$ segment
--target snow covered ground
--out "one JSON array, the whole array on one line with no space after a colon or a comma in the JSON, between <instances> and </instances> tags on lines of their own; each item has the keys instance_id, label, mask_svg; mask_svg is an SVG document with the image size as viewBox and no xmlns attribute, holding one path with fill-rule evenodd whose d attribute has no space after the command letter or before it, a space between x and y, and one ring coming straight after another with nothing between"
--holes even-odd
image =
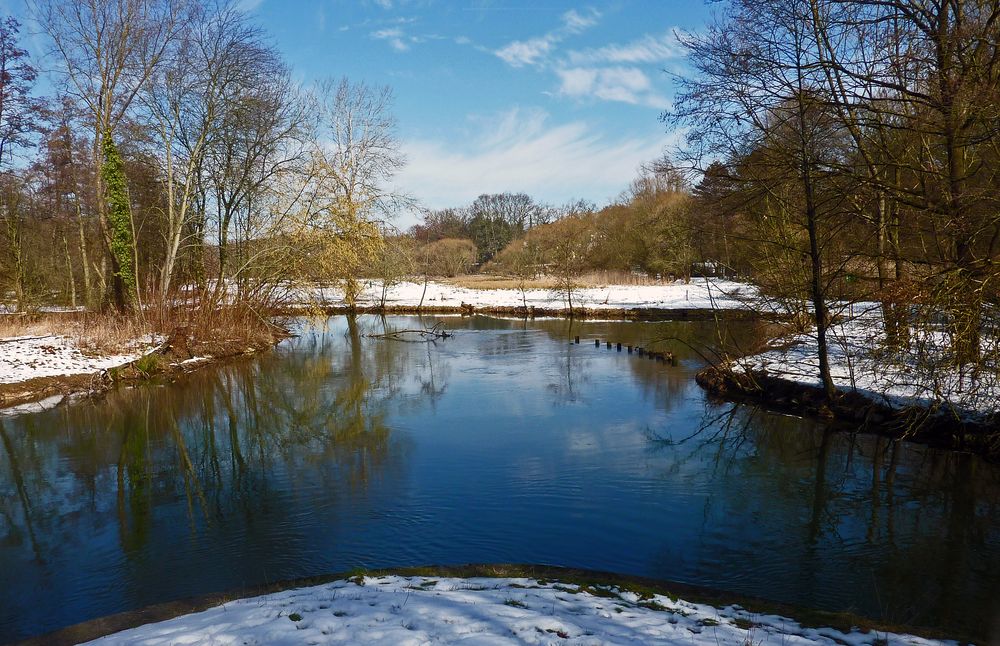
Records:
<instances>
[{"instance_id":1,"label":"snow covered ground","mask_svg":"<svg viewBox=\"0 0 1000 646\"><path fill-rule=\"evenodd\" d=\"M736 606L719 608L656 596L641 598L633 592L601 587L597 596L574 585L540 582L531 579L445 578L387 576L337 582L230 602L209 610L131 629L88 643L108 645L138 645L199 644L203 645L380 644L399 646L434 643L503 644L674 644L717 646L824 644L844 646L905 644L923 646L940 642L908 635L854 631L846 633L830 628L805 628L788 618L753 614Z\"/></svg>"},{"instance_id":2,"label":"snow covered ground","mask_svg":"<svg viewBox=\"0 0 1000 646\"><path fill-rule=\"evenodd\" d=\"M880 307L875 303L857 303L850 307L842 321L828 330L828 342L831 376L837 389L858 392L888 407L897 408L946 404L964 416L974 417L1000 412L1000 385L995 374L985 370L974 376L969 370L962 374L946 360L948 344L943 332L912 330L910 344L906 351L893 353L884 349L884 328ZM773 349L737 360L733 366L738 370L764 371L768 376L819 387L818 344L815 332L772 341ZM925 356L917 362L918 354Z\"/></svg>"},{"instance_id":3,"label":"snow covered ground","mask_svg":"<svg viewBox=\"0 0 1000 646\"><path fill-rule=\"evenodd\" d=\"M0 384L20 382L39 377L93 373L125 364L138 358L152 347L156 340L148 337L136 340L126 353L106 356L97 356L84 352L75 339L68 336L39 336L0 338Z\"/></svg>"},{"instance_id":4,"label":"snow covered ground","mask_svg":"<svg viewBox=\"0 0 1000 646\"><path fill-rule=\"evenodd\" d=\"M677 282L643 286L621 285L577 289L573 291L573 306L591 309L709 309L713 307L725 309L750 309L758 294L757 288L749 284L717 279L694 279L689 283ZM428 283L423 302L424 307L460 307L463 303L481 307L521 307L526 303L528 307L559 309L568 307L564 295L552 289L528 289L523 296L518 289L471 289L433 281ZM385 305L415 307L420 304L424 286L422 282L403 282L389 287ZM344 306L343 295L339 288L321 288L297 294L297 300L327 306ZM376 305L381 302L382 287L380 281L368 281L358 302L360 306Z\"/></svg>"}]
</instances>

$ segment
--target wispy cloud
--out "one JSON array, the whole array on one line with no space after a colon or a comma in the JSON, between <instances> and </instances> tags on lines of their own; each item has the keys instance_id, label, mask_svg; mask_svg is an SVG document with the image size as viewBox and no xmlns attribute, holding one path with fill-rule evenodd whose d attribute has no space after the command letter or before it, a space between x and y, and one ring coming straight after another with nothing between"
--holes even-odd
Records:
<instances>
[{"instance_id":1,"label":"wispy cloud","mask_svg":"<svg viewBox=\"0 0 1000 646\"><path fill-rule=\"evenodd\" d=\"M635 67L588 67L562 68L556 70L560 80L559 95L580 99L585 98L594 98L602 100L622 102L637 105L645 105L662 109L668 107L668 100L656 93L648 76L641 70Z\"/></svg>"},{"instance_id":2,"label":"wispy cloud","mask_svg":"<svg viewBox=\"0 0 1000 646\"><path fill-rule=\"evenodd\" d=\"M595 10L591 10L585 15L581 14L574 9L572 9L563 14L562 18L564 31L571 33L578 33L592 26L596 25L601 14Z\"/></svg>"},{"instance_id":3,"label":"wispy cloud","mask_svg":"<svg viewBox=\"0 0 1000 646\"><path fill-rule=\"evenodd\" d=\"M673 30L661 36L647 35L637 40L623 44L612 44L597 48L568 52L567 59L572 65L595 64L648 64L659 63L685 56L685 51Z\"/></svg>"},{"instance_id":4,"label":"wispy cloud","mask_svg":"<svg viewBox=\"0 0 1000 646\"><path fill-rule=\"evenodd\" d=\"M551 38L546 36L525 41L514 41L495 52L497 56L513 67L520 67L537 64L546 56L555 44Z\"/></svg>"},{"instance_id":5,"label":"wispy cloud","mask_svg":"<svg viewBox=\"0 0 1000 646\"><path fill-rule=\"evenodd\" d=\"M386 40L393 49L400 52L407 51L410 46L404 39L405 35L400 28L390 28L376 31L371 33L371 37L378 40Z\"/></svg>"},{"instance_id":6,"label":"wispy cloud","mask_svg":"<svg viewBox=\"0 0 1000 646\"><path fill-rule=\"evenodd\" d=\"M414 195L430 208L440 208L468 203L482 192L524 191L543 201L558 203L574 198L585 198L599 203L612 199L632 179L641 164L658 155L664 142L640 138L612 140L602 136L583 120L551 125L549 115L541 109L515 108L500 114L474 121L474 125L482 133L466 150L457 150L452 143L432 140L410 140L403 144L409 163L396 179L400 188Z\"/></svg>"},{"instance_id":7,"label":"wispy cloud","mask_svg":"<svg viewBox=\"0 0 1000 646\"><path fill-rule=\"evenodd\" d=\"M601 14L595 10L590 10L584 15L572 9L561 15L561 23L559 27L541 36L525 40L513 41L495 51L494 54L513 67L521 67L540 64L545 60L549 53L553 51L557 44L569 37L597 24Z\"/></svg>"}]
</instances>

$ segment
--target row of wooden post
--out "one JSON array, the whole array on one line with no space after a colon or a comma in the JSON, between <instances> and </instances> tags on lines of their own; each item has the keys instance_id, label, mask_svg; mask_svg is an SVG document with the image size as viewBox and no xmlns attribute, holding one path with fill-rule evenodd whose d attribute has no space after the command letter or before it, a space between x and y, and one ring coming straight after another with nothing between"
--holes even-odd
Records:
<instances>
[{"instance_id":1,"label":"row of wooden post","mask_svg":"<svg viewBox=\"0 0 1000 646\"><path fill-rule=\"evenodd\" d=\"M677 360L673 353L669 351L654 351L638 346L626 345L627 353L630 354L634 353L640 356L646 356L651 359L654 359L658 361L670 363L672 365L677 365ZM594 339L595 348L599 348L601 344L600 339ZM618 352L621 352L623 347L622 343L615 343ZM574 344L580 344L580 336L574 336ZM607 349L612 349L612 342L608 340L605 345Z\"/></svg>"}]
</instances>

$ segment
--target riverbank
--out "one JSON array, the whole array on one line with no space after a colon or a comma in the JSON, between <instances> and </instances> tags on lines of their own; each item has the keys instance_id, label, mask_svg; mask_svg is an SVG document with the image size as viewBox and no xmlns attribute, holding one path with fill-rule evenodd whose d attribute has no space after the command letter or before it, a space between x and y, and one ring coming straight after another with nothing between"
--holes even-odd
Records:
<instances>
[{"instance_id":1,"label":"riverbank","mask_svg":"<svg viewBox=\"0 0 1000 646\"><path fill-rule=\"evenodd\" d=\"M765 311L758 290L751 284L713 278L697 278L688 283L675 281L644 285L613 284L596 286L575 286L571 289L557 288L517 288L516 280L491 281L488 288L464 286L443 281L402 281L383 288L382 280L365 281L353 304L346 302L343 291L335 287L317 287L292 291L286 300L292 308L314 307L324 311L338 312L352 308L368 311L378 310L393 313L446 313L455 312L516 313L539 316L568 314L571 308L575 316L591 313L606 317L618 314L623 318L653 312L687 312L689 316L711 316L713 312L724 311L753 313Z\"/></svg>"},{"instance_id":2,"label":"riverbank","mask_svg":"<svg viewBox=\"0 0 1000 646\"><path fill-rule=\"evenodd\" d=\"M884 625L847 614L802 610L754 599L747 599L686 585L611 574L544 566L485 565L479 566L415 568L306 579L267 586L243 595L218 595L157 606L92 621L24 642L23 646L74 644L236 643L395 644L453 643L466 640L491 644L602 644L613 643L735 645L793 644L866 645L905 644L921 646L944 643L941 635L921 631L920 637L904 627Z\"/></svg>"},{"instance_id":3,"label":"riverbank","mask_svg":"<svg viewBox=\"0 0 1000 646\"><path fill-rule=\"evenodd\" d=\"M887 347L880 309L875 303L853 305L828 331L827 339L831 378L837 394L832 400L826 397L819 378L818 342L814 332L773 339L762 350L703 369L695 378L702 387L718 397L755 401L769 408L798 414L833 418L856 429L945 448L975 452L994 460L1000 459L1000 382L995 371L988 369L962 369L951 362L942 331L911 329L908 344L894 352Z\"/></svg>"},{"instance_id":4,"label":"riverbank","mask_svg":"<svg viewBox=\"0 0 1000 646\"><path fill-rule=\"evenodd\" d=\"M76 399L99 396L116 385L141 381L155 377L171 379L195 369L235 357L268 349L290 333L274 323L217 314L210 321L188 324L171 323L158 328L171 331L146 331L156 327L126 319L73 313L49 313L17 326L7 322L5 328L31 333L0 337L0 417L41 411Z\"/></svg>"}]
</instances>

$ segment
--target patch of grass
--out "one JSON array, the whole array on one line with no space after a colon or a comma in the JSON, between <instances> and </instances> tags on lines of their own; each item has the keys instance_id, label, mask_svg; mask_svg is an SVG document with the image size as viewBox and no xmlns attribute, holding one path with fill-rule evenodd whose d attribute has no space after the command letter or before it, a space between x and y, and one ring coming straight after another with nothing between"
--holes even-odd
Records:
<instances>
[{"instance_id":1,"label":"patch of grass","mask_svg":"<svg viewBox=\"0 0 1000 646\"><path fill-rule=\"evenodd\" d=\"M658 611L669 611L670 609L654 600L642 600L637 605L644 608L651 610Z\"/></svg>"},{"instance_id":2,"label":"patch of grass","mask_svg":"<svg viewBox=\"0 0 1000 646\"><path fill-rule=\"evenodd\" d=\"M698 621L699 625L707 627L720 625L719 621L712 618L704 618Z\"/></svg>"},{"instance_id":3,"label":"patch of grass","mask_svg":"<svg viewBox=\"0 0 1000 646\"><path fill-rule=\"evenodd\" d=\"M620 598L620 593L614 589L606 586L594 585L584 585L579 588L580 592L585 592L597 597L606 598Z\"/></svg>"},{"instance_id":4,"label":"patch of grass","mask_svg":"<svg viewBox=\"0 0 1000 646\"><path fill-rule=\"evenodd\" d=\"M289 619L294 622L298 622L302 620L303 618L301 614L297 613L292 613L288 615Z\"/></svg>"},{"instance_id":5,"label":"patch of grass","mask_svg":"<svg viewBox=\"0 0 1000 646\"><path fill-rule=\"evenodd\" d=\"M369 575L369 571L363 567L355 567L348 571L346 578L347 581L354 583L359 586L365 586L365 577Z\"/></svg>"},{"instance_id":6,"label":"patch of grass","mask_svg":"<svg viewBox=\"0 0 1000 646\"><path fill-rule=\"evenodd\" d=\"M147 378L161 371L163 362L163 356L154 352L143 355L134 361L133 365L134 369L142 376Z\"/></svg>"},{"instance_id":7,"label":"patch of grass","mask_svg":"<svg viewBox=\"0 0 1000 646\"><path fill-rule=\"evenodd\" d=\"M523 609L527 609L528 605L521 601L516 599L509 598L504 601L505 605L512 607Z\"/></svg>"},{"instance_id":8,"label":"patch of grass","mask_svg":"<svg viewBox=\"0 0 1000 646\"><path fill-rule=\"evenodd\" d=\"M347 611L337 610L332 613L334 617L344 617L348 615Z\"/></svg>"}]
</instances>

